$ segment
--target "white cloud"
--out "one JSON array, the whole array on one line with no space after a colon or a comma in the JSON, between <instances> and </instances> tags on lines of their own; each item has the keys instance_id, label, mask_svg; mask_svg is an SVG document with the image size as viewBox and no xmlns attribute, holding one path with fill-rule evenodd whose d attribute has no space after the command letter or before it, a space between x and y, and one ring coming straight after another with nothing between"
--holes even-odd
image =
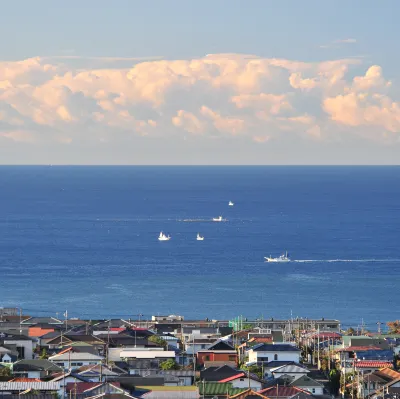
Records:
<instances>
[{"instance_id":1,"label":"white cloud","mask_svg":"<svg viewBox=\"0 0 400 399\"><path fill-rule=\"evenodd\" d=\"M362 67L360 60L345 59L311 63L282 59L271 59L239 54L215 54L189 60L152 60L136 63L128 68L101 68L78 70L56 62L55 58L35 58L14 62L0 62L0 134L9 140L30 142L40 140L53 140L59 143L69 144L83 136L86 142L112 142L122 136L185 137L189 134L203 138L228 137L245 139L251 142L268 144L283 137L297 137L302 140L331 140L342 126L348 127L347 133L363 138L362 129L367 126L371 129L365 139L369 140L375 130L377 137L398 134L400 130L399 102L391 93L394 83L384 78L382 68L377 65ZM361 68L363 72L349 78L349 69L353 75Z\"/></svg>"}]
</instances>

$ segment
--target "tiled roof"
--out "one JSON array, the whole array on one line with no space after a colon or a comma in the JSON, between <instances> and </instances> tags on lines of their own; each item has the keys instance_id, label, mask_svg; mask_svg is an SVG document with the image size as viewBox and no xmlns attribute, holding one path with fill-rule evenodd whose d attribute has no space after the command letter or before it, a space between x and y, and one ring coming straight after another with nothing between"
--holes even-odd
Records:
<instances>
[{"instance_id":1,"label":"tiled roof","mask_svg":"<svg viewBox=\"0 0 400 399\"><path fill-rule=\"evenodd\" d=\"M269 399L267 396L263 395L262 391L257 392L251 389L247 389L243 391L242 392L232 396L229 396L230 399L234 399L235 398L239 399L250 398L258 398Z\"/></svg>"},{"instance_id":2,"label":"tiled roof","mask_svg":"<svg viewBox=\"0 0 400 399\"><path fill-rule=\"evenodd\" d=\"M379 361L360 360L355 362L355 366L358 368L392 368L393 366L393 364L391 362Z\"/></svg>"},{"instance_id":3,"label":"tiled roof","mask_svg":"<svg viewBox=\"0 0 400 399\"><path fill-rule=\"evenodd\" d=\"M385 367L376 372L374 372L378 375L391 378L392 379L396 379L400 378L400 373L397 371L393 370L389 367Z\"/></svg>"},{"instance_id":4,"label":"tiled roof","mask_svg":"<svg viewBox=\"0 0 400 399\"><path fill-rule=\"evenodd\" d=\"M209 396L216 395L226 395L227 393L230 395L235 395L242 392L246 390L248 388L233 388L231 383L213 382L198 382L198 386L200 395L203 395L203 390L205 395Z\"/></svg>"},{"instance_id":5,"label":"tiled roof","mask_svg":"<svg viewBox=\"0 0 400 399\"><path fill-rule=\"evenodd\" d=\"M108 383L101 382L81 382L77 383L71 382L72 383L67 383L66 387L66 391L68 392L72 392L77 394L81 394L103 385L105 385ZM112 382L114 383L109 383L108 384L117 388L120 388L120 383L118 382Z\"/></svg>"},{"instance_id":6,"label":"tiled roof","mask_svg":"<svg viewBox=\"0 0 400 399\"><path fill-rule=\"evenodd\" d=\"M270 398L275 397L291 397L299 393L299 392L303 392L305 391L301 389L296 387L280 386L273 386L260 391L260 393L264 394Z\"/></svg>"},{"instance_id":7,"label":"tiled roof","mask_svg":"<svg viewBox=\"0 0 400 399\"><path fill-rule=\"evenodd\" d=\"M229 382L238 378L246 377L246 374L242 372L242 373L237 374L227 378L223 379L218 382L222 383L226 383Z\"/></svg>"},{"instance_id":8,"label":"tiled roof","mask_svg":"<svg viewBox=\"0 0 400 399\"><path fill-rule=\"evenodd\" d=\"M308 369L298 364L290 364L288 365L284 365L276 368L272 368L271 371L273 373L289 373L287 374L296 373L308 373L309 371Z\"/></svg>"},{"instance_id":9,"label":"tiled roof","mask_svg":"<svg viewBox=\"0 0 400 399\"><path fill-rule=\"evenodd\" d=\"M41 380L36 378L19 377L18 378L14 378L8 382L41 382Z\"/></svg>"},{"instance_id":10,"label":"tiled roof","mask_svg":"<svg viewBox=\"0 0 400 399\"><path fill-rule=\"evenodd\" d=\"M10 381L8 382L0 382L0 391L24 391L30 389L40 391L46 390L49 391L58 391L60 388L60 382L51 382L53 381L47 382L18 382Z\"/></svg>"},{"instance_id":11,"label":"tiled roof","mask_svg":"<svg viewBox=\"0 0 400 399\"><path fill-rule=\"evenodd\" d=\"M372 346L350 346L345 348L341 348L336 351L338 352L353 352L360 351L377 350L381 350L382 348L376 346L370 345Z\"/></svg>"}]
</instances>

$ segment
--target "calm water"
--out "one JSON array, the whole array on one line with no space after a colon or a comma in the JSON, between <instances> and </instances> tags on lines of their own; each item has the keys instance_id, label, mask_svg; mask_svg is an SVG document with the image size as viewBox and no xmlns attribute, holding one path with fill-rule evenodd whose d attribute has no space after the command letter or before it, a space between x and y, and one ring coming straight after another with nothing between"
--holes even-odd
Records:
<instances>
[{"instance_id":1,"label":"calm water","mask_svg":"<svg viewBox=\"0 0 400 399\"><path fill-rule=\"evenodd\" d=\"M292 316L338 318L345 323L360 324L362 318L372 329L377 322L400 318L398 309L400 268L399 238L400 220L400 167L67 167L0 167L0 306L21 306L26 313L53 314L67 310L71 317L134 317L141 312L145 318L158 313L177 313L189 317L230 318L241 314L247 317L288 317ZM270 254L277 256L286 249L295 261L288 264L265 264L262 258ZM171 241L160 243L157 239L160 229L173 236ZM214 224L210 219L221 214L228 222ZM197 231L205 236L203 243L195 240ZM234 207L227 206L230 199L236 203Z\"/></svg>"}]
</instances>

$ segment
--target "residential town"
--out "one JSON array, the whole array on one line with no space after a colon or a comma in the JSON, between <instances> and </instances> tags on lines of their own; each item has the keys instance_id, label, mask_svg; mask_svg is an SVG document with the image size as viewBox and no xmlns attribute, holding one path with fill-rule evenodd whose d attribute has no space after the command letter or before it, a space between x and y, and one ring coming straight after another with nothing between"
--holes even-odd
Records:
<instances>
[{"instance_id":1,"label":"residential town","mask_svg":"<svg viewBox=\"0 0 400 399\"><path fill-rule=\"evenodd\" d=\"M92 399L164 398L179 399L218 398L241 399L250 398L289 399L340 398L396 399L400 397L400 322L388 322L386 327L374 332L363 329L343 329L339 320L294 318L281 320L265 319L249 320L241 316L231 320L188 320L181 315L153 316L147 320L137 317L130 319L88 320L65 318L29 315L17 308L0 308L0 398L52 399L57 398Z\"/></svg>"}]
</instances>

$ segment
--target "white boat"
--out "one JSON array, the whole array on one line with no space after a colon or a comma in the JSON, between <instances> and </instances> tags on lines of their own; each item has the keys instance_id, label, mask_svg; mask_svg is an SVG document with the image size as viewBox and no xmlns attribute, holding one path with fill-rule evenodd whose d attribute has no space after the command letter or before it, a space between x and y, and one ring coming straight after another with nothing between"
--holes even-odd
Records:
<instances>
[{"instance_id":1,"label":"white boat","mask_svg":"<svg viewBox=\"0 0 400 399\"><path fill-rule=\"evenodd\" d=\"M212 220L215 222L219 222L223 221L223 220L222 216L217 217L219 218L213 218Z\"/></svg>"},{"instance_id":2,"label":"white boat","mask_svg":"<svg viewBox=\"0 0 400 399\"><path fill-rule=\"evenodd\" d=\"M290 262L290 259L287 251L285 254L283 254L277 258L269 257L265 257L263 258L267 261L265 262L272 262L276 263L285 262Z\"/></svg>"},{"instance_id":3,"label":"white boat","mask_svg":"<svg viewBox=\"0 0 400 399\"><path fill-rule=\"evenodd\" d=\"M168 235L167 237L163 232L160 232L158 239L160 241L167 241L171 239L172 238Z\"/></svg>"},{"instance_id":4,"label":"white boat","mask_svg":"<svg viewBox=\"0 0 400 399\"><path fill-rule=\"evenodd\" d=\"M204 239L204 236L201 236L198 232L197 235L196 240L201 241L205 240Z\"/></svg>"},{"instance_id":5,"label":"white boat","mask_svg":"<svg viewBox=\"0 0 400 399\"><path fill-rule=\"evenodd\" d=\"M231 201L229 201L228 205L230 206L234 206L234 203Z\"/></svg>"}]
</instances>

